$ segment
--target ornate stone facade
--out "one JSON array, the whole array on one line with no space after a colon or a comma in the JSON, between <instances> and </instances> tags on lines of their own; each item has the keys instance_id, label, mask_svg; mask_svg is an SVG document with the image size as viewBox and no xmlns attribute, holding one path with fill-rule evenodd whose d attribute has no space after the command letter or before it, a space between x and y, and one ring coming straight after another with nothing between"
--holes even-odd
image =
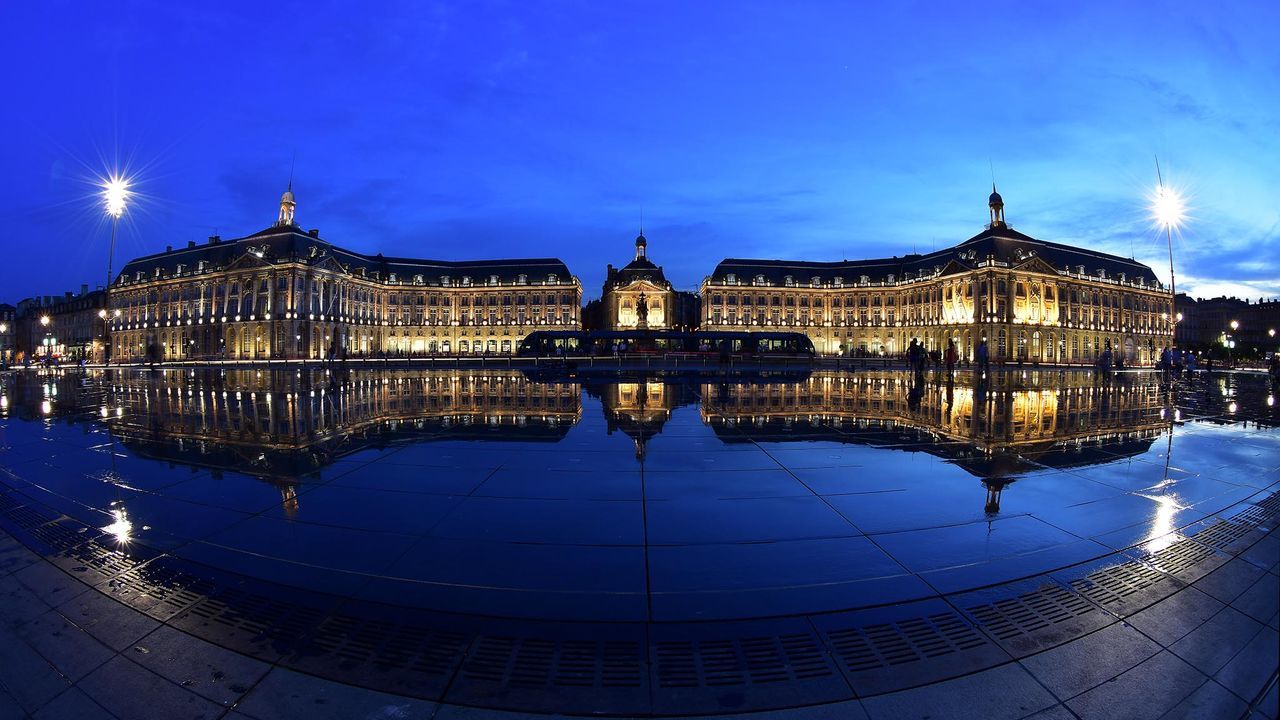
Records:
<instances>
[{"instance_id":1,"label":"ornate stone facade","mask_svg":"<svg viewBox=\"0 0 1280 720\"><path fill-rule=\"evenodd\" d=\"M1134 260L1031 238L1009 227L1004 221L1003 200L994 190L988 202L992 220L984 231L955 247L926 254L862 261L820 262L726 259L702 283L701 327L710 330L804 331L821 354L899 355L916 338L929 350L943 350L948 340L956 340L961 359L972 359L981 340L986 339L992 361L1091 363L1109 346L1128 363L1149 364L1172 339L1171 297L1149 267Z\"/></svg>"},{"instance_id":2,"label":"ornate stone facade","mask_svg":"<svg viewBox=\"0 0 1280 720\"><path fill-rule=\"evenodd\" d=\"M305 233L294 221L295 200L291 190L282 197L278 222L268 229L238 240L224 241L215 236L209 242L132 260L113 281L109 297L113 360L258 359L315 359L350 356L417 356L435 354L510 354L532 330L580 330L581 285L558 258L452 262L369 256L345 250L322 240L315 229Z\"/></svg>"},{"instance_id":3,"label":"ornate stone facade","mask_svg":"<svg viewBox=\"0 0 1280 720\"><path fill-rule=\"evenodd\" d=\"M676 324L676 292L671 283L667 281L661 267L649 260L647 253L647 241L642 232L635 240L636 251L634 260L622 268L608 267L602 291L603 328L610 330L650 329L657 330L674 328Z\"/></svg>"}]
</instances>

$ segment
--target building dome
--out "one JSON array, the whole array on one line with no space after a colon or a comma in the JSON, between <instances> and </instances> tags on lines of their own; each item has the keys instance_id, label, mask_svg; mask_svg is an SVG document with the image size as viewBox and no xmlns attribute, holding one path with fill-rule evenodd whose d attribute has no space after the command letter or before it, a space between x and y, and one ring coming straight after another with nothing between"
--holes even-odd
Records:
<instances>
[{"instance_id":1,"label":"building dome","mask_svg":"<svg viewBox=\"0 0 1280 720\"><path fill-rule=\"evenodd\" d=\"M642 233L636 237L635 243L638 248L647 246L647 241Z\"/></svg>"},{"instance_id":2,"label":"building dome","mask_svg":"<svg viewBox=\"0 0 1280 720\"><path fill-rule=\"evenodd\" d=\"M294 203L295 199L293 194L291 190L287 190L282 194L281 203Z\"/></svg>"},{"instance_id":3,"label":"building dome","mask_svg":"<svg viewBox=\"0 0 1280 720\"><path fill-rule=\"evenodd\" d=\"M993 187L993 191L989 197L989 205L1003 205L1003 200L1001 196Z\"/></svg>"}]
</instances>

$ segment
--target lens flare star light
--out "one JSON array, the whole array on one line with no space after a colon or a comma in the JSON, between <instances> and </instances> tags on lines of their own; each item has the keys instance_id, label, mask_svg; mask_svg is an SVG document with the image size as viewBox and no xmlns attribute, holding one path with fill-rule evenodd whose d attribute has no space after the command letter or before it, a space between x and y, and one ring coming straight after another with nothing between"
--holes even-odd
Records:
<instances>
[{"instance_id":1,"label":"lens flare star light","mask_svg":"<svg viewBox=\"0 0 1280 720\"><path fill-rule=\"evenodd\" d=\"M130 185L127 179L121 176L111 176L102 183L102 193L107 213L117 219L124 213L126 204L131 194Z\"/></svg>"}]
</instances>

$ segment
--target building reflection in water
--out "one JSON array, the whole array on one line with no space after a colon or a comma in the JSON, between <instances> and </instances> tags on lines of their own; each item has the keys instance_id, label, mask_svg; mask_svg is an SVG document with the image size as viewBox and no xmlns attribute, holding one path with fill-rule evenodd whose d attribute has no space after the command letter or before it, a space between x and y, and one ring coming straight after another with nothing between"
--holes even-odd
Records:
<instances>
[{"instance_id":1,"label":"building reflection in water","mask_svg":"<svg viewBox=\"0 0 1280 720\"><path fill-rule=\"evenodd\" d=\"M581 418L581 398L577 384L536 382L518 372L342 373L307 371L268 372L229 370L222 371L127 375L112 380L109 393L117 411L108 413L106 422L127 448L142 457L209 468L216 477L228 470L252 475L278 486L286 515L293 518L299 511L298 487L301 482L336 460L362 450L443 439L557 441Z\"/></svg>"},{"instance_id":2,"label":"building reflection in water","mask_svg":"<svg viewBox=\"0 0 1280 720\"><path fill-rule=\"evenodd\" d=\"M885 446L910 446L951 461L978 477L985 488L985 512L998 515L1002 492L1021 475L1047 467L1063 468L1107 462L1142 453L1170 426L1163 416L1164 400L1156 380L1100 383L1084 373L1033 372L1007 374L980 384L917 382L908 373L866 372L853 375L819 374L799 382L770 385L708 385L703 388L702 416L726 440L806 441L815 440Z\"/></svg>"},{"instance_id":3,"label":"building reflection in water","mask_svg":"<svg viewBox=\"0 0 1280 720\"><path fill-rule=\"evenodd\" d=\"M289 517L301 513L298 486L333 461L362 450L442 440L557 442L583 417L583 394L598 400L609 432L622 432L632 439L641 469L650 443L680 406L699 404L702 422L724 443L821 441L910 448L938 456L968 470L981 484L985 512L997 515L1003 493L1019 477L1034 470L1089 465L1144 453L1169 426L1167 399L1154 376L1138 375L1121 382L1100 383L1085 373L1008 373L989 384L914 382L908 374L891 372L822 373L800 376L712 381L697 377L661 376L614 378L529 377L517 370L425 371L115 371L24 379L4 392L8 413L29 419L65 412L74 423L90 419L104 424L133 454L165 462L249 474L277 486Z\"/></svg>"},{"instance_id":4,"label":"building reflection in water","mask_svg":"<svg viewBox=\"0 0 1280 720\"><path fill-rule=\"evenodd\" d=\"M636 459L640 462L642 471L649 441L659 434L675 409L697 401L694 385L682 382L669 382L657 377L609 381L596 380L585 383L584 388L588 394L600 400L609 435L619 431L630 437L634 443Z\"/></svg>"}]
</instances>

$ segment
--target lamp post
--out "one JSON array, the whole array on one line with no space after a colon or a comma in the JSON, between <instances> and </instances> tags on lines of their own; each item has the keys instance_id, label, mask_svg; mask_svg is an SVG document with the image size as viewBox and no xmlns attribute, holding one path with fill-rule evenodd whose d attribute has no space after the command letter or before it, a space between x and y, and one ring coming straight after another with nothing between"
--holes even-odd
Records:
<instances>
[{"instance_id":1,"label":"lamp post","mask_svg":"<svg viewBox=\"0 0 1280 720\"><path fill-rule=\"evenodd\" d=\"M1158 178L1158 184L1152 200L1151 212L1157 224L1165 230L1168 248L1171 284L1169 318L1173 319L1173 314L1176 310L1176 279L1174 267L1172 244L1172 230L1181 225L1185 218L1185 206L1181 196L1175 189L1164 186L1162 174L1157 157L1156 161Z\"/></svg>"},{"instance_id":2,"label":"lamp post","mask_svg":"<svg viewBox=\"0 0 1280 720\"><path fill-rule=\"evenodd\" d=\"M46 365L50 364L52 347L50 341L50 333L48 329L51 321L49 315L42 315L39 320L43 330L44 334L42 345L44 349L44 357Z\"/></svg>"},{"instance_id":3,"label":"lamp post","mask_svg":"<svg viewBox=\"0 0 1280 720\"><path fill-rule=\"evenodd\" d=\"M111 218L111 231L106 279L104 286L104 309L110 307L110 292L112 277L114 248L119 220L125 210L126 203L130 195L129 182L123 176L113 175L106 179L102 186L102 195L107 213ZM104 350L106 362L109 363L111 346L109 333L106 329L106 309L99 315L104 318Z\"/></svg>"},{"instance_id":4,"label":"lamp post","mask_svg":"<svg viewBox=\"0 0 1280 720\"><path fill-rule=\"evenodd\" d=\"M1231 334L1227 336L1228 363L1230 367L1233 363L1233 355L1232 351L1235 345L1234 335L1238 329L1239 325L1238 321L1233 320L1230 322Z\"/></svg>"},{"instance_id":5,"label":"lamp post","mask_svg":"<svg viewBox=\"0 0 1280 720\"><path fill-rule=\"evenodd\" d=\"M99 310L98 315L99 318L102 322L102 328L103 332L102 337L102 346L104 354L103 358L104 364L109 360L109 355L106 354L107 350L108 324L107 320L108 316L108 311L104 308ZM104 289L104 304L106 301L106 292Z\"/></svg>"}]
</instances>

